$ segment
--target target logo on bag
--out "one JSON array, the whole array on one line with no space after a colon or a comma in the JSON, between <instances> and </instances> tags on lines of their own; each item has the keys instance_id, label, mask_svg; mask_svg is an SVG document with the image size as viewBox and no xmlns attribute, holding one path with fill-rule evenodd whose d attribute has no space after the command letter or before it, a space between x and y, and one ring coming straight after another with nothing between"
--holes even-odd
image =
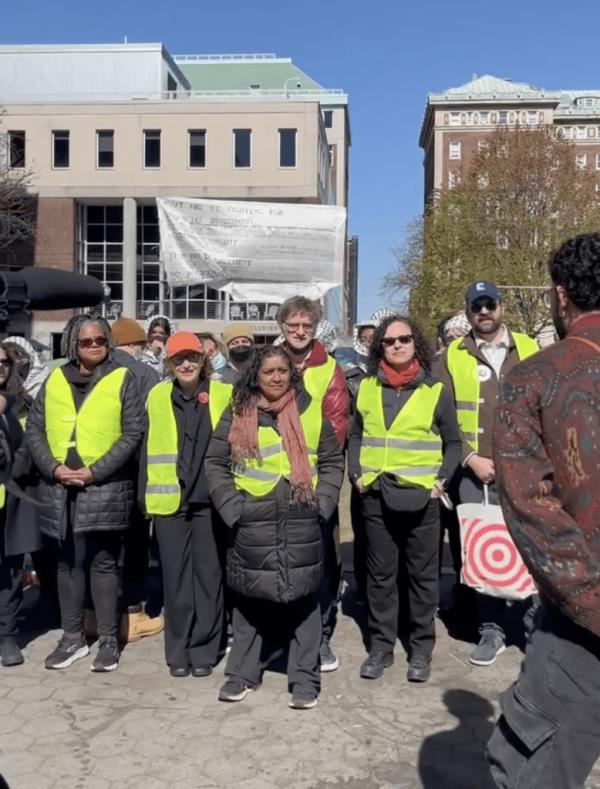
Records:
<instances>
[{"instance_id":1,"label":"target logo on bag","mask_svg":"<svg viewBox=\"0 0 600 789\"><path fill-rule=\"evenodd\" d=\"M462 574L463 583L484 593L508 599L523 599L536 592L533 581L510 535L503 519L500 507L475 505L459 505L459 512L463 563Z\"/></svg>"}]
</instances>

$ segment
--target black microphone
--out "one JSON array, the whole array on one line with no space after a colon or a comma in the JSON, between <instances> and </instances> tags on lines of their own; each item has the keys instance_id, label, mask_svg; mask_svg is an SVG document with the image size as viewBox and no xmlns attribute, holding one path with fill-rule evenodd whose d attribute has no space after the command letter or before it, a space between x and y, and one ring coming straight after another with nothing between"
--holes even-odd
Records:
<instances>
[{"instance_id":1,"label":"black microphone","mask_svg":"<svg viewBox=\"0 0 600 789\"><path fill-rule=\"evenodd\" d=\"M6 320L9 314L35 309L50 310L97 306L106 296L104 284L92 276L56 269L40 267L28 267L15 272L6 272L0 276L0 320Z\"/></svg>"}]
</instances>

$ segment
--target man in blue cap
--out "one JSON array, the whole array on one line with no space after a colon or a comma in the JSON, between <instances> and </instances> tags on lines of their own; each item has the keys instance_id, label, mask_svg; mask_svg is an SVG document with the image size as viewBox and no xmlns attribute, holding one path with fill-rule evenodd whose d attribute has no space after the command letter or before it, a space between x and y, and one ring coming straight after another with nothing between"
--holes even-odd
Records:
<instances>
[{"instance_id":1,"label":"man in blue cap","mask_svg":"<svg viewBox=\"0 0 600 789\"><path fill-rule=\"evenodd\" d=\"M488 281L479 281L471 284L466 291L466 313L472 329L466 336L453 341L439 358L436 374L454 396L458 419L463 438L462 467L459 471L458 494L461 503L482 503L484 485L488 485L489 503L499 503L495 487L495 471L492 456L492 438L493 418L501 384L508 371L516 364L539 350L537 343L526 335L509 331L503 321L505 311L500 291L496 285ZM505 637L503 625L506 600L477 593L477 605L480 639L469 656L470 663L480 666L490 666L505 648Z\"/></svg>"}]
</instances>

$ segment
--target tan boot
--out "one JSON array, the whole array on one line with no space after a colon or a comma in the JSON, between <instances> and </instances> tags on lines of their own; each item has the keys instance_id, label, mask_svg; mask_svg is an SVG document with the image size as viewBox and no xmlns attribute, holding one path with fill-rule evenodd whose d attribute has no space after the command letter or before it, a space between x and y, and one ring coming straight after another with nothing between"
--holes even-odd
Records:
<instances>
[{"instance_id":1,"label":"tan boot","mask_svg":"<svg viewBox=\"0 0 600 789\"><path fill-rule=\"evenodd\" d=\"M144 610L124 613L121 620L120 639L121 643L130 643L139 640L144 637L154 636L162 632L165 625L161 616L152 618L147 615Z\"/></svg>"}]
</instances>

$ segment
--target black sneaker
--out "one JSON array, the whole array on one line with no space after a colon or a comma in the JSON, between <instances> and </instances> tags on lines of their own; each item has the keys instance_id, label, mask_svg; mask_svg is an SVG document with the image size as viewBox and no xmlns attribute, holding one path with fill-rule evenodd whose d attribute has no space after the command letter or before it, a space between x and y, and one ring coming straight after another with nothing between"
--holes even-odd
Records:
<instances>
[{"instance_id":1,"label":"black sneaker","mask_svg":"<svg viewBox=\"0 0 600 789\"><path fill-rule=\"evenodd\" d=\"M20 665L24 663L24 658L20 649L14 638L10 636L0 637L0 650L1 664L6 667Z\"/></svg>"},{"instance_id":2,"label":"black sneaker","mask_svg":"<svg viewBox=\"0 0 600 789\"><path fill-rule=\"evenodd\" d=\"M293 709L310 709L317 706L317 693L315 690L308 688L294 688L292 692L292 696L288 704L289 707Z\"/></svg>"},{"instance_id":3,"label":"black sneaker","mask_svg":"<svg viewBox=\"0 0 600 789\"><path fill-rule=\"evenodd\" d=\"M244 682L230 676L221 687L219 691L218 698L220 701L229 702L240 702L246 697L247 693L256 690L259 685L248 685Z\"/></svg>"},{"instance_id":4,"label":"black sneaker","mask_svg":"<svg viewBox=\"0 0 600 789\"><path fill-rule=\"evenodd\" d=\"M65 669L69 667L76 661L88 655L90 651L86 641L82 638L76 639L63 635L54 651L45 659L45 667L48 669Z\"/></svg>"},{"instance_id":5,"label":"black sneaker","mask_svg":"<svg viewBox=\"0 0 600 789\"><path fill-rule=\"evenodd\" d=\"M120 655L119 650L118 641L116 637L101 636L99 640L99 647L98 652L91 666L91 671L96 672L107 672L115 670L118 666L119 658Z\"/></svg>"}]
</instances>

